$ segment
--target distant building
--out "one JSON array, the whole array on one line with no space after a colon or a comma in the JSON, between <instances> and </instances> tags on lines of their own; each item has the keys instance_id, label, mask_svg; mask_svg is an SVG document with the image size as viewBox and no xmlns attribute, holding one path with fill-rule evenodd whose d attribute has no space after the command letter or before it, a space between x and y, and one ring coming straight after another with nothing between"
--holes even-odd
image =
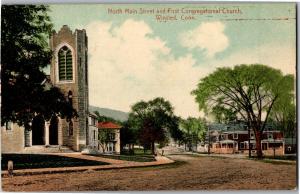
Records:
<instances>
[{"instance_id":1,"label":"distant building","mask_svg":"<svg viewBox=\"0 0 300 194\"><path fill-rule=\"evenodd\" d=\"M121 126L118 125L112 122L99 122L98 125L98 134L106 135L105 142L100 142L100 139L99 142L98 147L98 151L104 153L120 153L120 132Z\"/></svg>"},{"instance_id":2,"label":"distant building","mask_svg":"<svg viewBox=\"0 0 300 194\"><path fill-rule=\"evenodd\" d=\"M289 138L285 138L285 153L289 154L292 153L296 153L297 151L297 140L294 136L293 138L291 137L287 137Z\"/></svg>"},{"instance_id":3,"label":"distant building","mask_svg":"<svg viewBox=\"0 0 300 194\"><path fill-rule=\"evenodd\" d=\"M98 145L98 129L97 125L98 123L97 116L95 114L91 113L89 115L89 146L87 146L91 149L97 149Z\"/></svg>"},{"instance_id":4,"label":"distant building","mask_svg":"<svg viewBox=\"0 0 300 194\"><path fill-rule=\"evenodd\" d=\"M210 151L213 153L232 154L237 153L241 153L248 154L249 148L255 152L256 148L256 144L255 135L253 130L248 131L247 127L240 124L232 124L228 125L223 125L216 127L211 124L210 129L209 137L210 141L211 149ZM275 151L275 155L285 155L285 142L283 134L281 131L275 130L269 127L267 127L262 136L261 141L262 150L264 155L273 155ZM250 140L250 146L248 145ZM206 142L208 143L208 139Z\"/></svg>"}]
</instances>

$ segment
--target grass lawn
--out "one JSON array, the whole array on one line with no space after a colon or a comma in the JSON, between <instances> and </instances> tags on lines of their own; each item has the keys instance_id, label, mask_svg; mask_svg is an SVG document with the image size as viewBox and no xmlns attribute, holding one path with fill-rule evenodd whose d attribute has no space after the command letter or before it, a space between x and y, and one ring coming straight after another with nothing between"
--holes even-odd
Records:
<instances>
[{"instance_id":1,"label":"grass lawn","mask_svg":"<svg viewBox=\"0 0 300 194\"><path fill-rule=\"evenodd\" d=\"M270 159L285 160L295 160L296 161L297 160L297 156L295 155L286 155L282 156L275 156L275 159L274 156L264 156L265 159Z\"/></svg>"},{"instance_id":2,"label":"grass lawn","mask_svg":"<svg viewBox=\"0 0 300 194\"><path fill-rule=\"evenodd\" d=\"M148 154L148 156L151 155L152 156L151 150L146 150L144 153L144 149L140 148L134 148L134 154L137 155L147 156Z\"/></svg>"},{"instance_id":3,"label":"grass lawn","mask_svg":"<svg viewBox=\"0 0 300 194\"><path fill-rule=\"evenodd\" d=\"M144 149L140 148L134 148L134 155L137 156L149 157L153 157L152 152L151 154L151 150L145 150L145 151L144 153ZM133 155L128 151L130 150L122 150L122 155Z\"/></svg>"},{"instance_id":4,"label":"grass lawn","mask_svg":"<svg viewBox=\"0 0 300 194\"><path fill-rule=\"evenodd\" d=\"M108 155L110 154L87 154L90 155L100 157L108 158L113 159L129 161L142 162L149 162L156 161L154 156L152 155L151 150L146 150L144 153L144 149L140 148L134 148L134 155L130 154L128 150L122 150L124 151L120 154Z\"/></svg>"},{"instance_id":5,"label":"grass lawn","mask_svg":"<svg viewBox=\"0 0 300 194\"><path fill-rule=\"evenodd\" d=\"M148 156L134 155L112 155L96 154L87 154L90 155L100 157L108 158L112 159L123 160L129 161L142 162L149 162L156 161L154 157L155 156L146 155Z\"/></svg>"},{"instance_id":6,"label":"grass lawn","mask_svg":"<svg viewBox=\"0 0 300 194\"><path fill-rule=\"evenodd\" d=\"M3 170L7 170L7 164L9 160L12 160L14 164L14 169L24 169L45 168L66 167L85 166L89 166L104 165L109 163L87 160L74 158L61 156L54 155L40 154L2 154L1 161L1 169Z\"/></svg>"}]
</instances>

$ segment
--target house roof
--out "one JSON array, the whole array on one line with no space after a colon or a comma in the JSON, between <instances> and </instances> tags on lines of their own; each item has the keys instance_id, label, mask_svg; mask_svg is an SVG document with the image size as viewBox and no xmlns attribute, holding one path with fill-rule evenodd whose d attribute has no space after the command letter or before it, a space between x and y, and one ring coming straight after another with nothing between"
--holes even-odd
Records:
<instances>
[{"instance_id":1,"label":"house roof","mask_svg":"<svg viewBox=\"0 0 300 194\"><path fill-rule=\"evenodd\" d=\"M98 128L103 129L119 129L122 127L112 122L98 122Z\"/></svg>"},{"instance_id":2,"label":"house roof","mask_svg":"<svg viewBox=\"0 0 300 194\"><path fill-rule=\"evenodd\" d=\"M91 112L89 112L89 116L95 118L97 118L97 115L95 113Z\"/></svg>"}]
</instances>

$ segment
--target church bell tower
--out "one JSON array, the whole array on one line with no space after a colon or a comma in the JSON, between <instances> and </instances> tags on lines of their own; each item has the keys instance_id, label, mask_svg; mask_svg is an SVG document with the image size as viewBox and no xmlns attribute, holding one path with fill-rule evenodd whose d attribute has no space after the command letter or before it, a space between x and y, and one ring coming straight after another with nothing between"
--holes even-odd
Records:
<instances>
[{"instance_id":1,"label":"church bell tower","mask_svg":"<svg viewBox=\"0 0 300 194\"><path fill-rule=\"evenodd\" d=\"M52 84L61 89L65 96L72 104L73 108L77 110L79 117L68 121L65 119L60 119L58 130L58 143L61 145L67 146L77 151L80 151L88 145L88 114L89 110L88 95L88 39L85 30L76 30L73 33L68 26L64 25L57 33L53 32L50 38L50 44L53 54L51 63L50 76Z\"/></svg>"}]
</instances>

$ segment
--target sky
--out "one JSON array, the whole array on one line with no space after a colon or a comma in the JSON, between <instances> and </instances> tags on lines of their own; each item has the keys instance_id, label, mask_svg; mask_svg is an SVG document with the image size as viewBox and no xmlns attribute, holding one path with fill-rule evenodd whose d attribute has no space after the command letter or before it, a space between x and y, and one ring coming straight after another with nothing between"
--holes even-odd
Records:
<instances>
[{"instance_id":1,"label":"sky","mask_svg":"<svg viewBox=\"0 0 300 194\"><path fill-rule=\"evenodd\" d=\"M279 69L285 74L295 74L296 62L296 36L295 3L243 3L241 4L187 4L169 5L154 4L124 5L97 4L51 5L49 14L57 32L66 23L72 30L79 29L86 29L88 40L89 96L89 101L91 105L129 112L132 105L141 100L147 101L156 97L163 97L172 103L175 114L185 118L189 116L198 117L204 115L199 110L191 91L195 89L200 80L211 73L219 67L231 67L235 65L261 63ZM124 14L125 9L136 10L141 8L149 10L153 9L190 10L220 9L233 10L240 10L239 13L229 14L189 14L177 13L177 21L158 22L155 14ZM122 14L114 14L108 13L108 9L122 9ZM182 15L195 17L191 20L181 20ZM172 16L175 14L164 14L164 16Z\"/></svg>"}]
</instances>

